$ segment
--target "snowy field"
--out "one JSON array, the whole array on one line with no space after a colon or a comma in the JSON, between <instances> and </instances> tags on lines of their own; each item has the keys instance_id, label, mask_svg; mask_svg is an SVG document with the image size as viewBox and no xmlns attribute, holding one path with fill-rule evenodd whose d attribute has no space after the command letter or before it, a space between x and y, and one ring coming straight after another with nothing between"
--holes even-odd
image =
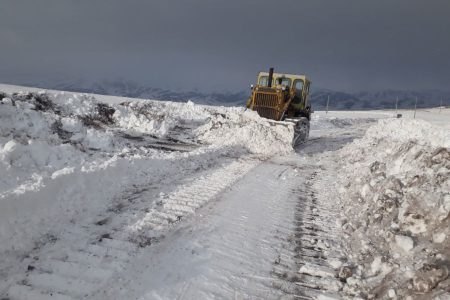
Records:
<instances>
[{"instance_id":1,"label":"snowy field","mask_svg":"<svg viewBox=\"0 0 450 300\"><path fill-rule=\"evenodd\" d=\"M0 299L382 299L449 299L450 295L450 179L450 109L430 109L413 111L399 111L404 117L395 119L395 111L316 112L313 116L310 140L296 149L291 148L293 130L289 126L273 124L242 108L209 107L201 105L70 93L0 85Z\"/></svg>"}]
</instances>

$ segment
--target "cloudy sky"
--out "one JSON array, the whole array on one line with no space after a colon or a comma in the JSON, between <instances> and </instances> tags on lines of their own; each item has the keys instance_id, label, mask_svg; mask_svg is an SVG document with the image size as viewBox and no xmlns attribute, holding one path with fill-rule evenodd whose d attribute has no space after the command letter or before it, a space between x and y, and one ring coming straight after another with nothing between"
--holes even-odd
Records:
<instances>
[{"instance_id":1,"label":"cloudy sky","mask_svg":"<svg viewBox=\"0 0 450 300\"><path fill-rule=\"evenodd\" d=\"M270 0L78 0L0 0L0 82L38 82L54 80L75 80L82 79L91 81L122 78L155 87L190 90L197 88L201 90L227 90L236 91L246 89L254 80L257 71L273 66L279 71L309 74L315 86L345 91L373 90L393 88L402 89L437 89L450 90L450 0Z\"/></svg>"}]
</instances>

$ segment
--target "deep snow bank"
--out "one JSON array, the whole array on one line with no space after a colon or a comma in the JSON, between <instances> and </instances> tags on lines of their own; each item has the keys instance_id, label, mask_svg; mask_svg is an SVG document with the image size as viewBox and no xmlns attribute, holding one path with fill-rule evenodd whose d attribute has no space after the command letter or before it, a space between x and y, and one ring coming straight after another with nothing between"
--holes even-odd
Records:
<instances>
[{"instance_id":1,"label":"deep snow bank","mask_svg":"<svg viewBox=\"0 0 450 300\"><path fill-rule=\"evenodd\" d=\"M52 95L39 93L35 94L2 95L0 105L0 162L2 166L0 186L1 192L0 197L13 193L20 193L33 188L29 186L39 182L42 177L55 177L72 171L74 167L88 167L94 156L105 156L123 155L129 153L134 145L130 141L142 141L145 136L149 144L163 140L167 142L166 137L173 142L174 137L170 134L176 135L177 142L188 142L196 147L198 152L227 147L246 150L250 153L268 155L276 153L286 153L292 151L290 144L292 132L288 127L274 127L258 117L254 113L237 108L225 109L199 106L192 103L185 104L162 102L129 102L122 105L107 105L97 101L92 96L62 93ZM132 152L157 157L161 156L161 151L154 151L155 147L148 148L144 143L139 143Z\"/></svg>"},{"instance_id":2,"label":"deep snow bank","mask_svg":"<svg viewBox=\"0 0 450 300\"><path fill-rule=\"evenodd\" d=\"M120 104L109 104L97 101L95 97L81 94L36 92L32 93L0 94L0 250L19 249L29 246L36 237L58 222L63 222L105 207L119 193L128 188L167 176L180 176L185 172L202 169L221 164L221 157L239 157L245 155L263 157L290 152L293 132L289 127L273 127L254 113L238 108L216 108L199 105L151 101L130 101Z\"/></svg>"},{"instance_id":3,"label":"deep snow bank","mask_svg":"<svg viewBox=\"0 0 450 300\"><path fill-rule=\"evenodd\" d=\"M245 148L249 153L266 155L285 154L293 150L291 144L293 137L293 127L271 125L268 121L259 117L255 112L236 107L231 108L197 105L191 102L185 104L172 102L142 101L140 102L124 103L117 112L120 126L136 131L146 130L145 126L150 118L152 129L157 124L158 131L154 131L153 134L165 136L172 129L179 128L190 124L190 130L191 139L206 145L212 149L227 147L237 147Z\"/></svg>"},{"instance_id":4,"label":"deep snow bank","mask_svg":"<svg viewBox=\"0 0 450 300\"><path fill-rule=\"evenodd\" d=\"M423 121L415 120L392 120L382 120L368 130L364 138L357 140L340 151L345 177L341 180L340 197L345 217L341 222L349 240L348 249L350 263L353 264L353 276L347 279L345 289L350 295L368 298L431 299L449 291L450 238L450 133Z\"/></svg>"}]
</instances>

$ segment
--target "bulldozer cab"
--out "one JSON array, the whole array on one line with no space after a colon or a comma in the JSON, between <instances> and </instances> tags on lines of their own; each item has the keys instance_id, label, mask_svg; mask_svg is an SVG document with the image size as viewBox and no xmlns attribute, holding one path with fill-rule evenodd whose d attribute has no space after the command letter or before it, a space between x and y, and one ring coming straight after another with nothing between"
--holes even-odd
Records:
<instances>
[{"instance_id":1,"label":"bulldozer cab","mask_svg":"<svg viewBox=\"0 0 450 300\"><path fill-rule=\"evenodd\" d=\"M303 75L298 75L277 73L273 73L273 82L277 85L283 87L283 86L292 90L296 95L298 99L296 99L299 103L303 98L306 102L306 106L308 104L307 101L308 100L310 81ZM259 72L257 81L257 85L265 87L268 87L269 79L269 72Z\"/></svg>"},{"instance_id":2,"label":"bulldozer cab","mask_svg":"<svg viewBox=\"0 0 450 300\"><path fill-rule=\"evenodd\" d=\"M311 111L308 99L310 82L304 75L300 75L277 73L269 72L258 72L257 85L252 88L252 94L247 103L247 107L258 112L258 114L262 117L278 121L284 120L285 118L302 117L310 118Z\"/></svg>"}]
</instances>

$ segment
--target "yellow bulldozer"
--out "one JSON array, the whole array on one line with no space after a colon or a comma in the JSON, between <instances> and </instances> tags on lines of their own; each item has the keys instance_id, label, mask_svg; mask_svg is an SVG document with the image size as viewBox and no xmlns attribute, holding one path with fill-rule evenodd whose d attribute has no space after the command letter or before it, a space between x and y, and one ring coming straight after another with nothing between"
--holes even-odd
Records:
<instances>
[{"instance_id":1,"label":"yellow bulldozer","mask_svg":"<svg viewBox=\"0 0 450 300\"><path fill-rule=\"evenodd\" d=\"M274 69L271 67L269 72L259 72L256 85L251 85L252 93L247 102L247 108L256 111L261 117L276 121L283 121L289 125L294 125L294 132L293 145L294 147L308 140L310 123L312 110L308 100L310 84L310 80L305 75L296 75L290 74L274 73Z\"/></svg>"}]
</instances>

